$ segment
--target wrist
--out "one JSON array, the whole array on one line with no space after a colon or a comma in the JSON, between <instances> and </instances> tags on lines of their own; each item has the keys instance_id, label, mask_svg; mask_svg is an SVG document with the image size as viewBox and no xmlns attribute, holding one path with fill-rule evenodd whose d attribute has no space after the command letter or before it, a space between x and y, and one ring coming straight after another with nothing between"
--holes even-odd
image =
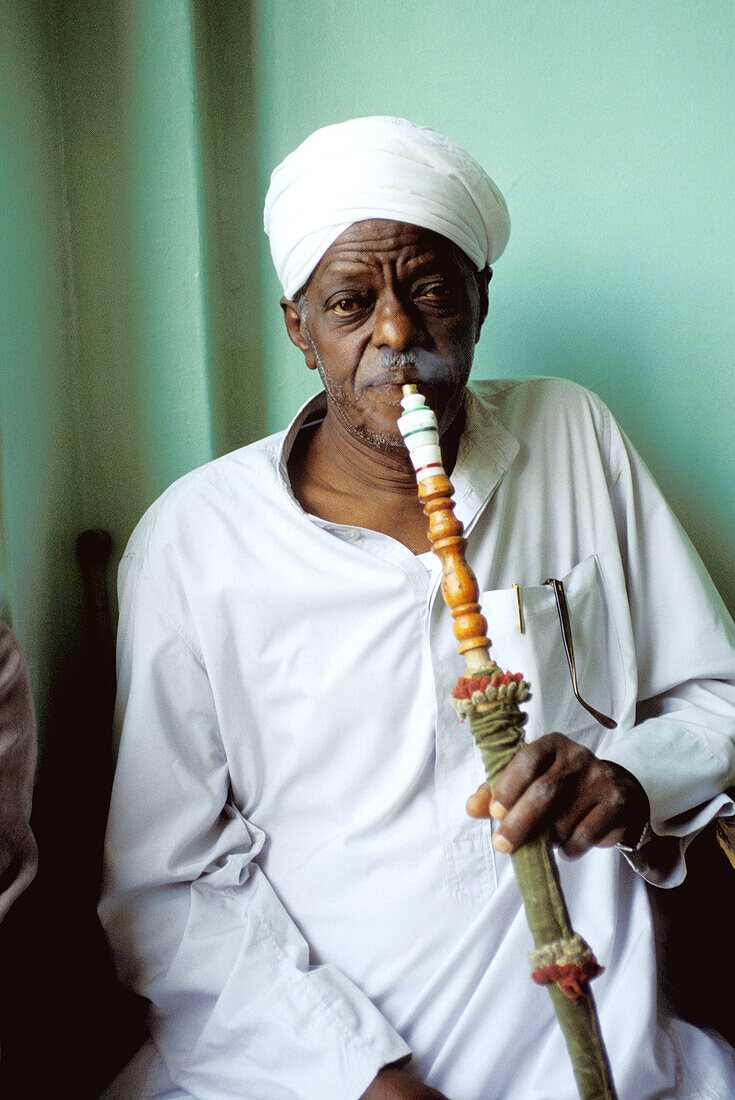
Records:
<instances>
[{"instance_id":1,"label":"wrist","mask_svg":"<svg viewBox=\"0 0 735 1100\"><path fill-rule=\"evenodd\" d=\"M650 821L650 804L645 790L636 776L625 767L613 761L604 760L608 767L612 769L619 788L624 794L626 802L626 810L625 815L628 820L623 837L616 846L621 852L632 853L639 851L653 836Z\"/></svg>"}]
</instances>

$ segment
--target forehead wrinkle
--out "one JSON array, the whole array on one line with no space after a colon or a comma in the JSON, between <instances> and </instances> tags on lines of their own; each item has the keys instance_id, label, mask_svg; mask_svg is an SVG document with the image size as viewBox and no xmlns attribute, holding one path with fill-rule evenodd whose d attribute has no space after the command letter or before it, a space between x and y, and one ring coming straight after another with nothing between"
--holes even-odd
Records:
<instances>
[{"instance_id":1,"label":"forehead wrinkle","mask_svg":"<svg viewBox=\"0 0 735 1100\"><path fill-rule=\"evenodd\" d=\"M366 250L376 252L391 251L414 248L424 249L441 248L445 245L450 246L451 242L443 238L434 231L416 225L382 219L370 219L354 223L335 240L324 255L338 251L359 252Z\"/></svg>"},{"instance_id":2,"label":"forehead wrinkle","mask_svg":"<svg viewBox=\"0 0 735 1100\"><path fill-rule=\"evenodd\" d=\"M367 243L365 249L357 249L351 244L343 249L339 249L337 255L325 255L318 271L318 277L348 277L361 274L365 270L372 272L381 271L387 265L394 266L399 275L404 274L410 275L423 269L435 269L443 265L448 259L460 267L457 251L448 241L446 249L433 243L427 246L416 242L416 246L400 246L373 248Z\"/></svg>"}]
</instances>

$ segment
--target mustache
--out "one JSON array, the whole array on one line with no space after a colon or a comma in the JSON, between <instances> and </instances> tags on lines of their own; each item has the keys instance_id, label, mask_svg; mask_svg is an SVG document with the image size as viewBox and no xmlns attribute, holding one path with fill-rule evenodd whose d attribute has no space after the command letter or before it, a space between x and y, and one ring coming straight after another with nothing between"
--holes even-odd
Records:
<instances>
[{"instance_id":1,"label":"mustache","mask_svg":"<svg viewBox=\"0 0 735 1100\"><path fill-rule=\"evenodd\" d=\"M418 366L418 358L416 354L412 352L389 352L384 354L381 361L381 368L389 373L398 373L410 370L415 370Z\"/></svg>"},{"instance_id":2,"label":"mustache","mask_svg":"<svg viewBox=\"0 0 735 1100\"><path fill-rule=\"evenodd\" d=\"M421 348L398 352L384 349L377 363L377 375L389 380L405 381L428 385L439 385L448 383L450 372L443 357Z\"/></svg>"}]
</instances>

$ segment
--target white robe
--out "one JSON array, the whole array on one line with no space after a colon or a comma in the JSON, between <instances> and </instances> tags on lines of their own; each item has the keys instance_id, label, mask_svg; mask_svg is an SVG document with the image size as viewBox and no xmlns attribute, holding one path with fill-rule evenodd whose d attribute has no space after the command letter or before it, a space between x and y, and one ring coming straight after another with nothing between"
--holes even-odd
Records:
<instances>
[{"instance_id":1,"label":"white robe","mask_svg":"<svg viewBox=\"0 0 735 1100\"><path fill-rule=\"evenodd\" d=\"M153 1003L151 1047L137 1065L150 1084L121 1085L110 1095L288 1100L357 1100L381 1066L411 1050L413 1072L454 1100L571 1100L577 1095L566 1050L546 992L530 981L525 953L532 947L508 858L493 851L491 822L468 819L464 802L483 777L477 750L448 703L461 666L434 570L389 537L305 515L290 491L285 464L296 432L321 403L316 398L285 432L210 463L174 484L142 519L122 564L118 715L121 737L107 841L107 879L100 912L123 974ZM468 399L468 420L452 480L498 663L532 681L527 737L558 729L635 773L648 793L656 839L633 858L600 848L560 867L572 921L606 968L593 987L620 1100L735 1096L735 1067L727 1045L659 1012L654 938L644 879L668 887L682 881L685 845L715 814L735 809L722 790L735 782L735 629L695 553L636 455L600 401L575 385L551 380L480 382ZM619 722L612 734L596 724L573 696L549 577L565 581L582 696ZM520 586L526 630L519 634L513 582Z\"/></svg>"}]
</instances>

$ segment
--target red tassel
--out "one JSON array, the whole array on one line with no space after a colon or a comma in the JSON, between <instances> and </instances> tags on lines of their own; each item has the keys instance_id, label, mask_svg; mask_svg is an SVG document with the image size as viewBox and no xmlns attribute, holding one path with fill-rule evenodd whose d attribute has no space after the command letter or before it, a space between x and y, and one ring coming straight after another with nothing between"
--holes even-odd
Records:
<instances>
[{"instance_id":1,"label":"red tassel","mask_svg":"<svg viewBox=\"0 0 735 1100\"><path fill-rule=\"evenodd\" d=\"M604 968L600 966L594 956L590 955L580 963L573 963L561 965L553 964L540 968L532 972L532 978L537 984L544 985L555 981L563 993L574 1002L589 998L588 982L602 972Z\"/></svg>"},{"instance_id":2,"label":"red tassel","mask_svg":"<svg viewBox=\"0 0 735 1100\"><path fill-rule=\"evenodd\" d=\"M504 673L498 672L491 676L483 675L468 677L460 677L452 691L452 697L459 699L470 699L474 691L484 691L490 683L496 688L503 684L507 685L512 681L520 682L523 674L519 673L513 674L509 672Z\"/></svg>"}]
</instances>

